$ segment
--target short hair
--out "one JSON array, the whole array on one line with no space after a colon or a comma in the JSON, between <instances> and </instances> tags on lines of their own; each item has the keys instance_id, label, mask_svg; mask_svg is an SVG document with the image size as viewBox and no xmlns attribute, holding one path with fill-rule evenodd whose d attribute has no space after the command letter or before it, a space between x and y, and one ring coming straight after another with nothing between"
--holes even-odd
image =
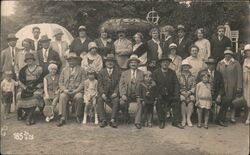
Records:
<instances>
[{"instance_id":1,"label":"short hair","mask_svg":"<svg viewBox=\"0 0 250 155\"><path fill-rule=\"evenodd\" d=\"M30 45L28 46L31 46L31 41L33 41L29 38L25 38L22 42L22 46L23 46L25 41L26 42Z\"/></svg>"},{"instance_id":2,"label":"short hair","mask_svg":"<svg viewBox=\"0 0 250 155\"><path fill-rule=\"evenodd\" d=\"M58 67L56 64L52 63L50 64L49 64L48 68L49 72L50 70L55 69L56 69L57 71Z\"/></svg>"},{"instance_id":3,"label":"short hair","mask_svg":"<svg viewBox=\"0 0 250 155\"><path fill-rule=\"evenodd\" d=\"M193 45L190 46L189 50L191 53L191 49L194 48L198 49L198 53L199 51L199 47L193 44Z\"/></svg>"},{"instance_id":4,"label":"short hair","mask_svg":"<svg viewBox=\"0 0 250 155\"><path fill-rule=\"evenodd\" d=\"M217 27L217 31L220 29L224 29L225 32L226 28L224 25L220 25L218 26Z\"/></svg>"},{"instance_id":5,"label":"short hair","mask_svg":"<svg viewBox=\"0 0 250 155\"><path fill-rule=\"evenodd\" d=\"M32 28L32 32L33 31L36 29L38 29L40 32L40 28L37 26L36 26Z\"/></svg>"},{"instance_id":6,"label":"short hair","mask_svg":"<svg viewBox=\"0 0 250 155\"><path fill-rule=\"evenodd\" d=\"M149 33L150 36L152 36L152 33L156 31L159 33L157 34L160 34L160 30L156 27L155 27L151 29Z\"/></svg>"},{"instance_id":7,"label":"short hair","mask_svg":"<svg viewBox=\"0 0 250 155\"><path fill-rule=\"evenodd\" d=\"M206 32L207 31L203 28L198 28L195 32L196 37L199 32L201 32L205 37Z\"/></svg>"},{"instance_id":8,"label":"short hair","mask_svg":"<svg viewBox=\"0 0 250 155\"><path fill-rule=\"evenodd\" d=\"M137 32L133 37L134 37L134 39L137 34L141 39L142 41L144 38L144 37L142 33L141 32Z\"/></svg>"}]
</instances>

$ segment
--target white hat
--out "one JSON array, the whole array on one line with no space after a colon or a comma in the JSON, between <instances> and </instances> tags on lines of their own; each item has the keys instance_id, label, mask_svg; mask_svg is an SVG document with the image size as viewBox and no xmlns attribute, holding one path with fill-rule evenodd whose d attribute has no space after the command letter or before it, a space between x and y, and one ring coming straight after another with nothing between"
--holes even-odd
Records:
<instances>
[{"instance_id":1,"label":"white hat","mask_svg":"<svg viewBox=\"0 0 250 155\"><path fill-rule=\"evenodd\" d=\"M188 61L187 60L183 60L181 66L188 65L191 69L192 67Z\"/></svg>"},{"instance_id":2,"label":"white hat","mask_svg":"<svg viewBox=\"0 0 250 155\"><path fill-rule=\"evenodd\" d=\"M90 42L88 45L88 49L89 51L93 48L98 48L97 44L94 42Z\"/></svg>"},{"instance_id":3,"label":"white hat","mask_svg":"<svg viewBox=\"0 0 250 155\"><path fill-rule=\"evenodd\" d=\"M80 31L81 30L85 30L86 32L87 28L85 26L81 25L82 26L79 26L78 30Z\"/></svg>"},{"instance_id":4,"label":"white hat","mask_svg":"<svg viewBox=\"0 0 250 155\"><path fill-rule=\"evenodd\" d=\"M232 51L228 49L224 51L224 55L229 54L233 55L233 51Z\"/></svg>"},{"instance_id":5,"label":"white hat","mask_svg":"<svg viewBox=\"0 0 250 155\"><path fill-rule=\"evenodd\" d=\"M169 46L169 49L177 48L177 45L175 43L171 43Z\"/></svg>"},{"instance_id":6,"label":"white hat","mask_svg":"<svg viewBox=\"0 0 250 155\"><path fill-rule=\"evenodd\" d=\"M244 52L249 51L250 51L250 44L246 44L244 48Z\"/></svg>"}]
</instances>

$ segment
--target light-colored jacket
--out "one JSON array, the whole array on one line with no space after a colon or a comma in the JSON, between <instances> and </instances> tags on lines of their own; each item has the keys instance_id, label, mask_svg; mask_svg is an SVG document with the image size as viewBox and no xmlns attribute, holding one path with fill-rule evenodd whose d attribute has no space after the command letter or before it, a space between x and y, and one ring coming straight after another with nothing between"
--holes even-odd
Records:
<instances>
[{"instance_id":1,"label":"light-colored jacket","mask_svg":"<svg viewBox=\"0 0 250 155\"><path fill-rule=\"evenodd\" d=\"M121 76L119 84L119 90L120 96L124 96L123 95L127 96L131 94L131 69L124 71ZM139 91L139 85L143 80L143 71L139 70L138 68L136 71L136 78L135 82L136 86L135 85L136 93L140 92Z\"/></svg>"}]
</instances>

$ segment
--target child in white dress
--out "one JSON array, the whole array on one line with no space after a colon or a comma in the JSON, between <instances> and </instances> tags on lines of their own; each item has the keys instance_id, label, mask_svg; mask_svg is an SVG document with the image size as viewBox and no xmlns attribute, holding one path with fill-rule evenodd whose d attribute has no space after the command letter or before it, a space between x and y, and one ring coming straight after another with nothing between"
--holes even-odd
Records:
<instances>
[{"instance_id":1,"label":"child in white dress","mask_svg":"<svg viewBox=\"0 0 250 155\"><path fill-rule=\"evenodd\" d=\"M212 102L211 86L209 82L209 78L210 78L208 74L204 74L203 76L202 74L202 81L197 84L196 87L196 102L198 117L198 125L197 125L200 129L202 120L203 112L203 110L205 114L204 123L204 128L208 129L209 112L211 108Z\"/></svg>"},{"instance_id":2,"label":"child in white dress","mask_svg":"<svg viewBox=\"0 0 250 155\"><path fill-rule=\"evenodd\" d=\"M85 106L84 111L83 124L86 124L87 122L87 116L90 115L92 119L94 115L95 117L95 124L98 124L98 118L96 108L96 103L97 91L98 81L95 79L96 73L94 70L89 70L87 73L87 75L88 79L84 81L84 100ZM93 116L93 112L94 110L94 114Z\"/></svg>"}]
</instances>

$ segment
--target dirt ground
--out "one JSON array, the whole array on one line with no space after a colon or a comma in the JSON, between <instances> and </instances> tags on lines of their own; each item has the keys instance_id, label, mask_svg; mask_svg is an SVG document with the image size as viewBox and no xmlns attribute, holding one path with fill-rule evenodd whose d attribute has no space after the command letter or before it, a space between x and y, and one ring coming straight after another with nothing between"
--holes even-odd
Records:
<instances>
[{"instance_id":1,"label":"dirt ground","mask_svg":"<svg viewBox=\"0 0 250 155\"><path fill-rule=\"evenodd\" d=\"M193 127L187 127L183 130L173 127L169 124L162 130L155 125L151 128L143 128L140 130L136 129L132 124L128 125L120 124L116 130L110 127L100 128L92 124L84 125L75 123L74 119L69 120L65 126L61 127L56 126L57 121L54 121L47 123L39 117L36 124L31 126L26 126L24 121L16 121L16 113L12 113L11 118L1 123L1 154L42 154L46 155L55 154L63 154L68 155L72 154L77 155L79 154L84 155L204 155L208 154L221 155L244 155L248 154L249 146L249 126L243 125L243 119L241 118L236 125L230 125L229 127L225 128L212 124L211 123L208 130L202 128L200 129L195 126ZM15 139L16 133L22 133L24 137L22 140Z\"/></svg>"}]
</instances>

